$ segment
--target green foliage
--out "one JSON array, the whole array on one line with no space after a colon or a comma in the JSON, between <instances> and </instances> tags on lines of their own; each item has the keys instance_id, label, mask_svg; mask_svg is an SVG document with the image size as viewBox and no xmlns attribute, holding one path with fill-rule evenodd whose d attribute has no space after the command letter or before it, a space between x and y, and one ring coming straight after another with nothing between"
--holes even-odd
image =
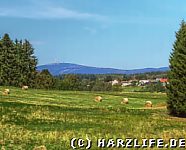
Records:
<instances>
[{"instance_id":1,"label":"green foliage","mask_svg":"<svg viewBox=\"0 0 186 150\"><path fill-rule=\"evenodd\" d=\"M36 76L34 87L37 88L45 89L49 89L53 88L54 84L54 79L53 77L47 69L46 70L42 70L42 71L37 73Z\"/></svg>"},{"instance_id":2,"label":"green foliage","mask_svg":"<svg viewBox=\"0 0 186 150\"><path fill-rule=\"evenodd\" d=\"M55 84L58 84L58 89L63 90L79 90L79 88L80 80L78 76L74 74L66 74L68 75L64 75L61 81L60 80L56 80L56 82L60 82Z\"/></svg>"},{"instance_id":3,"label":"green foliage","mask_svg":"<svg viewBox=\"0 0 186 150\"><path fill-rule=\"evenodd\" d=\"M113 77L110 75L109 75L105 77L104 80L105 82L109 82L113 80Z\"/></svg>"},{"instance_id":4,"label":"green foliage","mask_svg":"<svg viewBox=\"0 0 186 150\"><path fill-rule=\"evenodd\" d=\"M139 82L135 80L131 82L131 86L136 86L138 83Z\"/></svg>"},{"instance_id":5,"label":"green foliage","mask_svg":"<svg viewBox=\"0 0 186 150\"><path fill-rule=\"evenodd\" d=\"M124 74L122 79L123 81L127 81L131 79L130 75L128 75Z\"/></svg>"},{"instance_id":6,"label":"green foliage","mask_svg":"<svg viewBox=\"0 0 186 150\"><path fill-rule=\"evenodd\" d=\"M158 78L167 78L167 72L148 72L148 73L134 74L130 75L126 75L127 79L126 77L126 80L142 80L153 79L151 80Z\"/></svg>"},{"instance_id":7,"label":"green foliage","mask_svg":"<svg viewBox=\"0 0 186 150\"><path fill-rule=\"evenodd\" d=\"M64 90L68 90L85 91L121 91L121 85L117 86L119 87L111 86L113 85L109 82L105 82L112 78L111 76L103 75L91 75L73 74L69 74L67 75L61 75L55 78L55 82L56 80L54 87L55 89Z\"/></svg>"},{"instance_id":8,"label":"green foliage","mask_svg":"<svg viewBox=\"0 0 186 150\"><path fill-rule=\"evenodd\" d=\"M122 91L122 88L120 84L116 84L112 86L112 91Z\"/></svg>"},{"instance_id":9,"label":"green foliage","mask_svg":"<svg viewBox=\"0 0 186 150\"><path fill-rule=\"evenodd\" d=\"M120 84L112 86L111 83L111 81L116 80L120 81L118 82L134 79L154 79L162 77L166 77L166 73L165 72L161 73L162 72L157 72L155 73L150 73L126 75L114 74L108 74L110 75L104 74L99 75L101 74L96 75L92 74L80 74L64 75L66 74L60 75L55 77L55 81L54 88L60 90L69 90L88 91L121 91L123 90ZM165 91L165 88L161 87L158 87L158 84L154 90L157 91ZM136 86L138 82L137 80L134 80L131 86ZM152 91L153 89L149 90Z\"/></svg>"},{"instance_id":10,"label":"green foliage","mask_svg":"<svg viewBox=\"0 0 186 150\"><path fill-rule=\"evenodd\" d=\"M176 34L176 40L173 46L173 51L171 54L169 62L170 62L170 71L168 75L169 81L167 96L168 94L168 102L167 100L168 106L168 110L169 110L171 114L178 116L186 117L186 23L183 21L182 20L181 26L179 30Z\"/></svg>"},{"instance_id":11,"label":"green foliage","mask_svg":"<svg viewBox=\"0 0 186 150\"><path fill-rule=\"evenodd\" d=\"M25 40L24 42L16 40L13 42L10 38L8 34L5 34L1 40L0 38L0 85L4 85L17 86L27 85L33 87L36 71L37 60L35 56L34 55L34 50L29 42L30 41Z\"/></svg>"},{"instance_id":12,"label":"green foliage","mask_svg":"<svg viewBox=\"0 0 186 150\"><path fill-rule=\"evenodd\" d=\"M80 80L80 81L78 89L81 91L91 91L91 90L93 87L95 83L95 82L87 79L84 79Z\"/></svg>"},{"instance_id":13,"label":"green foliage","mask_svg":"<svg viewBox=\"0 0 186 150\"><path fill-rule=\"evenodd\" d=\"M102 81L97 80L94 85L92 89L92 91L111 91L112 89L112 85L109 83Z\"/></svg>"},{"instance_id":14,"label":"green foliage","mask_svg":"<svg viewBox=\"0 0 186 150\"><path fill-rule=\"evenodd\" d=\"M144 87L143 88L141 91L150 92L166 92L166 88L167 87L163 86L164 85L160 82L156 83L150 83L148 84Z\"/></svg>"},{"instance_id":15,"label":"green foliage","mask_svg":"<svg viewBox=\"0 0 186 150\"><path fill-rule=\"evenodd\" d=\"M1 71L0 70L1 74L1 82L2 80L1 84L7 85L11 85L16 84L13 82L16 82L14 78L17 73L16 66L16 51L15 51L13 43L9 37L9 35L7 34L5 34L2 39L1 42L2 45L0 50L1 52L1 61L0 59L1 63L1 67L0 65Z\"/></svg>"}]
</instances>

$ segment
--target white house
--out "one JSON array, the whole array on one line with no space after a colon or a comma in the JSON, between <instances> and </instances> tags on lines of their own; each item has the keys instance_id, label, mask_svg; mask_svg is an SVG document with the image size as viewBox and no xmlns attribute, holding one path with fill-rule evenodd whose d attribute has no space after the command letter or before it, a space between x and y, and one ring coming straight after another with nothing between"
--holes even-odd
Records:
<instances>
[{"instance_id":1,"label":"white house","mask_svg":"<svg viewBox=\"0 0 186 150\"><path fill-rule=\"evenodd\" d=\"M149 80L139 80L139 86L141 86L149 83L151 81Z\"/></svg>"},{"instance_id":2,"label":"white house","mask_svg":"<svg viewBox=\"0 0 186 150\"><path fill-rule=\"evenodd\" d=\"M131 82L127 81L123 81L121 85L122 87L129 86L132 84Z\"/></svg>"},{"instance_id":3,"label":"white house","mask_svg":"<svg viewBox=\"0 0 186 150\"><path fill-rule=\"evenodd\" d=\"M119 83L119 81L117 80L113 80L115 81L111 81L112 85L120 84Z\"/></svg>"}]
</instances>

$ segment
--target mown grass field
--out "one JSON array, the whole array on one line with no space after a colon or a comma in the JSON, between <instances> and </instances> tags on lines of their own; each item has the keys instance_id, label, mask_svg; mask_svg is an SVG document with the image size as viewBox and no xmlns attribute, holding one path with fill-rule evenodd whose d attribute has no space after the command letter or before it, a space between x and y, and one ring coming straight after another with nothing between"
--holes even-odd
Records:
<instances>
[{"instance_id":1,"label":"mown grass field","mask_svg":"<svg viewBox=\"0 0 186 150\"><path fill-rule=\"evenodd\" d=\"M96 143L97 139L102 138L114 138L112 139L121 138L123 139L128 138L136 138L140 139L145 138L163 138L167 143L170 138L186 138L186 119L173 117L169 116L166 109L166 94L160 93L149 93L135 92L131 89L125 89L124 92L107 92L103 93L89 92L52 91L31 89L24 91L18 88L8 87L11 91L9 96L3 96L0 93L0 149L2 146L7 150L32 150L36 146L45 145L48 150L65 150L72 149L70 146L70 141L73 137L86 139L86 137L92 140L92 149L98 149ZM148 100L152 101L153 105L153 109L148 109L144 108L144 103ZM121 105L120 103L123 97L129 98L129 105ZM100 103L95 102L94 99L96 95L101 95L104 100ZM1 91L7 87L0 87L0 91Z\"/></svg>"}]
</instances>

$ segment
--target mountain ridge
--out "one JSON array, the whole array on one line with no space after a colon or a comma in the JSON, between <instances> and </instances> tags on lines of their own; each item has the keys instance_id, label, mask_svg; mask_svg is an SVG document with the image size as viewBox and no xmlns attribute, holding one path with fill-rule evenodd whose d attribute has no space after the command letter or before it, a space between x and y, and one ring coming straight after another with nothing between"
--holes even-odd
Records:
<instances>
[{"instance_id":1,"label":"mountain ridge","mask_svg":"<svg viewBox=\"0 0 186 150\"><path fill-rule=\"evenodd\" d=\"M169 67L151 68L134 69L128 70L112 68L108 68L96 67L82 65L71 63L50 63L52 64L41 65L37 66L37 70L40 71L45 70L43 69L48 69L51 74L55 76L57 75L64 74L135 74L139 73L156 72L164 72L169 70Z\"/></svg>"}]
</instances>

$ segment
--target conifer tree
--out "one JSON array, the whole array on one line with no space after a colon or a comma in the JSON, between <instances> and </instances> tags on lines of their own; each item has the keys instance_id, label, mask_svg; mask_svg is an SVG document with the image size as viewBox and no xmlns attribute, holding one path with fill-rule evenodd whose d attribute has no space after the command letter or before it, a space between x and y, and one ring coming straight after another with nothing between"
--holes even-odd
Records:
<instances>
[{"instance_id":1,"label":"conifer tree","mask_svg":"<svg viewBox=\"0 0 186 150\"><path fill-rule=\"evenodd\" d=\"M186 23L183 21L182 20L181 26L179 30L176 34L176 40L173 46L173 50L172 52L169 60L170 64L170 71L168 75L169 81L169 85L167 86L168 90L167 91L168 99L167 103L169 112L173 115L182 117L186 117Z\"/></svg>"},{"instance_id":2,"label":"conifer tree","mask_svg":"<svg viewBox=\"0 0 186 150\"><path fill-rule=\"evenodd\" d=\"M16 52L14 48L14 44L10 38L8 34L5 34L2 39L2 50L1 48L2 58L1 63L2 63L1 67L2 71L2 79L4 84L7 85L14 85L16 81L15 78L16 72L17 74L16 65Z\"/></svg>"},{"instance_id":3,"label":"conifer tree","mask_svg":"<svg viewBox=\"0 0 186 150\"><path fill-rule=\"evenodd\" d=\"M3 60L2 62L3 58L3 51L2 46L3 48L2 44L2 40L0 38L0 85L3 85Z\"/></svg>"},{"instance_id":4,"label":"conifer tree","mask_svg":"<svg viewBox=\"0 0 186 150\"><path fill-rule=\"evenodd\" d=\"M17 78L18 84L15 86L19 86L19 87L23 85L24 85L23 80L24 80L23 77L23 73L22 66L23 68L22 62L22 58L24 55L24 53L22 51L23 47L22 49L22 41L18 41L16 38L15 43L15 47L17 54L17 66L18 74Z\"/></svg>"},{"instance_id":5,"label":"conifer tree","mask_svg":"<svg viewBox=\"0 0 186 150\"><path fill-rule=\"evenodd\" d=\"M22 80L23 84L24 84L28 85L32 87L34 86L34 82L36 75L36 71L37 59L34 55L34 50L32 46L28 40L25 40L22 47L21 51L21 55L22 54L20 58L21 58L21 70L23 77L22 76L23 82Z\"/></svg>"}]
</instances>

